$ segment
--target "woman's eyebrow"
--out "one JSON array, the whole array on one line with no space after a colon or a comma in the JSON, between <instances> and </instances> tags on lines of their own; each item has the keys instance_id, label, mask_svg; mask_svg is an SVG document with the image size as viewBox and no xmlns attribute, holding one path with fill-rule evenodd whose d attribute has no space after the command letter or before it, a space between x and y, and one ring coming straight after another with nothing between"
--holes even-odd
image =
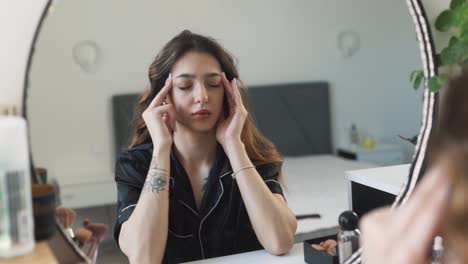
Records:
<instances>
[{"instance_id":1,"label":"woman's eyebrow","mask_svg":"<svg viewBox=\"0 0 468 264\"><path fill-rule=\"evenodd\" d=\"M222 74L215 72L211 72L213 73L209 73L205 74L205 78L216 77L220 77L221 75Z\"/></svg>"},{"instance_id":2,"label":"woman's eyebrow","mask_svg":"<svg viewBox=\"0 0 468 264\"><path fill-rule=\"evenodd\" d=\"M183 73L179 75L175 78L195 78L197 77L193 74ZM204 78L219 77L221 76L221 74L216 72L210 72L212 73L208 73L204 75Z\"/></svg>"},{"instance_id":3,"label":"woman's eyebrow","mask_svg":"<svg viewBox=\"0 0 468 264\"><path fill-rule=\"evenodd\" d=\"M195 75L191 74L184 73L179 75L175 78L195 78Z\"/></svg>"}]
</instances>

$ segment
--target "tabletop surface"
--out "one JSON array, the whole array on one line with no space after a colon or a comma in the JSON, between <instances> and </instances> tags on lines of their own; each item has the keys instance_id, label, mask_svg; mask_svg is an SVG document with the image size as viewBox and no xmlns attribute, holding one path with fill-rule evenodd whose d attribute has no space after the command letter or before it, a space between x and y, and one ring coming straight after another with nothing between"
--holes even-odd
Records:
<instances>
[{"instance_id":1,"label":"tabletop surface","mask_svg":"<svg viewBox=\"0 0 468 264\"><path fill-rule=\"evenodd\" d=\"M346 175L349 181L355 182L364 185L380 190L396 195L398 194L406 180L409 174L410 164L403 164L394 166L382 167L370 169L358 170L350 171L346 171Z\"/></svg>"},{"instance_id":2,"label":"tabletop surface","mask_svg":"<svg viewBox=\"0 0 468 264\"><path fill-rule=\"evenodd\" d=\"M228 264L243 263L258 263L279 264L283 264L304 263L303 248L303 243L296 243L287 255L277 256L268 253L267 251L263 250L254 251L245 253L238 254L215 258L207 259L198 261L190 262L188 263L224 263Z\"/></svg>"},{"instance_id":3,"label":"tabletop surface","mask_svg":"<svg viewBox=\"0 0 468 264\"><path fill-rule=\"evenodd\" d=\"M30 263L39 264L58 264L58 263L48 245L47 241L42 241L37 243L36 244L34 250L29 254L21 256L5 259L0 258L0 264L32 264Z\"/></svg>"}]
</instances>

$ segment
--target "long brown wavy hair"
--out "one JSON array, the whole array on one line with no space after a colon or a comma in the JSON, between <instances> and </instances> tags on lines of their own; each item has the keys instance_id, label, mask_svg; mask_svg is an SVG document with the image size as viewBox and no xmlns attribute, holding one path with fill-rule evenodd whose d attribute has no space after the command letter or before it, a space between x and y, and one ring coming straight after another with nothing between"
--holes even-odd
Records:
<instances>
[{"instance_id":1,"label":"long brown wavy hair","mask_svg":"<svg viewBox=\"0 0 468 264\"><path fill-rule=\"evenodd\" d=\"M185 54L191 51L207 53L216 58L229 81L236 77L239 81L239 75L232 55L221 46L217 41L212 38L193 33L187 30L184 30L168 42L158 54L152 63L149 68L149 83L145 91L140 95L134 112L133 125L133 134L129 148L145 143L153 143L145 123L142 117L142 113L146 110L150 103L163 87L174 64ZM249 113L244 125L241 135L241 140L245 145L247 153L252 162L255 166L271 163L277 164L281 172L282 162L281 157L273 143L269 140L256 128L251 114ZM248 112L248 95L247 86L241 81L239 87L243 103ZM225 112L228 108L227 101L225 96L224 101L224 106Z\"/></svg>"},{"instance_id":2,"label":"long brown wavy hair","mask_svg":"<svg viewBox=\"0 0 468 264\"><path fill-rule=\"evenodd\" d=\"M443 228L443 232L450 238L448 244L453 247L456 253L461 257L462 261L468 261L468 253L465 248L468 243L468 138L468 124L467 120L468 116L468 63L464 63L461 75L451 80L447 86L442 89L439 116L435 132L429 150L431 164L440 158L445 158L451 161L450 173L446 175L451 178L453 186L451 199L449 200Z\"/></svg>"},{"instance_id":3,"label":"long brown wavy hair","mask_svg":"<svg viewBox=\"0 0 468 264\"><path fill-rule=\"evenodd\" d=\"M437 125L429 145L429 163L434 164L440 159L446 159L450 161L450 170L446 173L452 182L452 194L447 206L447 211L442 229L445 244L445 237L448 243L465 264L468 260L468 253L465 248L468 244L468 138L468 63L464 63L461 75L451 80L448 85L441 90L440 108Z\"/></svg>"}]
</instances>

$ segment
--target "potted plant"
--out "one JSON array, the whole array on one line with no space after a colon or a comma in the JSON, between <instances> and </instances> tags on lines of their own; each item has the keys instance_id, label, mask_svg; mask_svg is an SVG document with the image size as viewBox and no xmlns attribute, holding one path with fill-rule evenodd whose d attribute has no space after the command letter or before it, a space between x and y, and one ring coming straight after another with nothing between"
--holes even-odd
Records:
<instances>
[{"instance_id":1,"label":"potted plant","mask_svg":"<svg viewBox=\"0 0 468 264\"><path fill-rule=\"evenodd\" d=\"M444 48L436 56L436 64L440 73L436 75L428 80L428 87L431 91L436 92L447 82L450 73L457 72L462 64L468 62L468 0L452 0L449 9L443 10L437 17L435 24L436 31L447 32L451 35L448 45ZM422 70L416 70L411 73L410 78L411 81L415 90L419 88L424 78L424 74Z\"/></svg>"},{"instance_id":2,"label":"potted plant","mask_svg":"<svg viewBox=\"0 0 468 264\"><path fill-rule=\"evenodd\" d=\"M437 74L428 80L428 87L430 91L437 92L445 85L449 78L449 75L460 71L461 65L468 62L468 0L452 0L448 9L442 11L437 17L434 25L437 31L449 33L451 36L447 46L442 49L440 53L436 54L436 61L435 63L438 67L439 74ZM420 87L424 78L424 74L423 70L414 70L410 76L410 80L413 84L413 88L416 90ZM409 138L399 135L400 138L409 142L415 145L417 141L417 135Z\"/></svg>"}]
</instances>

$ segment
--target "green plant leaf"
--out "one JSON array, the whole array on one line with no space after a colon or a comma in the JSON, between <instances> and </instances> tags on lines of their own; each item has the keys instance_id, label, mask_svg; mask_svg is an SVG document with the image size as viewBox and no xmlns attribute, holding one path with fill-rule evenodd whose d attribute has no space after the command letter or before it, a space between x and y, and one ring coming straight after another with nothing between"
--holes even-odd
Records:
<instances>
[{"instance_id":1,"label":"green plant leaf","mask_svg":"<svg viewBox=\"0 0 468 264\"><path fill-rule=\"evenodd\" d=\"M452 36L449 41L449 44L447 45L451 46L455 45L455 44L458 40L459 39L455 36Z\"/></svg>"},{"instance_id":2,"label":"green plant leaf","mask_svg":"<svg viewBox=\"0 0 468 264\"><path fill-rule=\"evenodd\" d=\"M435 57L435 65L442 66L444 65L442 64L440 54L436 54Z\"/></svg>"},{"instance_id":3,"label":"green plant leaf","mask_svg":"<svg viewBox=\"0 0 468 264\"><path fill-rule=\"evenodd\" d=\"M418 71L417 72L415 75L413 83L413 89L416 90L421 86L421 83L424 77L424 74L422 70Z\"/></svg>"},{"instance_id":4,"label":"green plant leaf","mask_svg":"<svg viewBox=\"0 0 468 264\"><path fill-rule=\"evenodd\" d=\"M451 42L448 47L444 48L441 53L441 64L444 65L456 64L460 63L464 61L468 58L468 41L462 41L458 39L452 41Z\"/></svg>"},{"instance_id":5,"label":"green plant leaf","mask_svg":"<svg viewBox=\"0 0 468 264\"><path fill-rule=\"evenodd\" d=\"M445 32L449 30L455 24L454 21L455 20L454 13L452 10L445 10L438 16L435 22L435 26L438 31Z\"/></svg>"},{"instance_id":6,"label":"green plant leaf","mask_svg":"<svg viewBox=\"0 0 468 264\"><path fill-rule=\"evenodd\" d=\"M410 79L411 82L413 82L414 78L418 73L419 75L419 72L423 72L423 70L413 70L415 71L411 72Z\"/></svg>"},{"instance_id":7,"label":"green plant leaf","mask_svg":"<svg viewBox=\"0 0 468 264\"><path fill-rule=\"evenodd\" d=\"M468 2L465 2L451 10L451 15L453 20L451 22L453 27L461 27L464 23L468 22Z\"/></svg>"},{"instance_id":8,"label":"green plant leaf","mask_svg":"<svg viewBox=\"0 0 468 264\"><path fill-rule=\"evenodd\" d=\"M462 4L466 1L464 0L452 0L450 4L450 9L453 9Z\"/></svg>"},{"instance_id":9,"label":"green plant leaf","mask_svg":"<svg viewBox=\"0 0 468 264\"><path fill-rule=\"evenodd\" d=\"M461 39L463 41L468 40L468 21L467 21L460 27L459 35L458 35L460 40Z\"/></svg>"},{"instance_id":10,"label":"green plant leaf","mask_svg":"<svg viewBox=\"0 0 468 264\"><path fill-rule=\"evenodd\" d=\"M439 91L439 90L448 80L448 76L444 74L440 74L440 75L433 76L433 77L429 79L428 83L428 87L430 91L435 92Z\"/></svg>"},{"instance_id":11,"label":"green plant leaf","mask_svg":"<svg viewBox=\"0 0 468 264\"><path fill-rule=\"evenodd\" d=\"M440 53L435 55L435 63L439 68L452 65L461 65L468 62L468 0L450 0L450 9L442 11L437 17L435 24L435 28L439 31L444 32L448 32L451 37L447 46ZM443 74L439 74L427 80L428 89L436 93L442 86L446 84L448 80L448 76ZM410 75L410 80L413 84L413 88L417 91L425 77L423 71L415 70Z\"/></svg>"}]
</instances>

